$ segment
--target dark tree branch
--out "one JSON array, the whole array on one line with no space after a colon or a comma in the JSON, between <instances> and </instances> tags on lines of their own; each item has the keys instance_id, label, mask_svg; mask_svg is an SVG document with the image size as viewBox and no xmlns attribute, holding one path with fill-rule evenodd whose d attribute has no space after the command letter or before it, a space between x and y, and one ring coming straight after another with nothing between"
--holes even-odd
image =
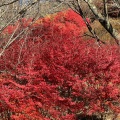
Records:
<instances>
[{"instance_id":1,"label":"dark tree branch","mask_svg":"<svg viewBox=\"0 0 120 120\"><path fill-rule=\"evenodd\" d=\"M102 41L101 41L97 35L95 31L96 30L93 30L91 26L85 16L82 10L81 5L79 1L80 0L75 0L77 1L72 3L72 4L74 8L73 10L78 14L82 17L89 31L92 35L92 37L96 39L98 43L100 42L104 44L106 43ZM70 5L69 4L69 6L70 6ZM74 9L75 9L76 10L74 10Z\"/></svg>"},{"instance_id":2,"label":"dark tree branch","mask_svg":"<svg viewBox=\"0 0 120 120\"><path fill-rule=\"evenodd\" d=\"M1 4L0 7L1 7L12 4L20 0L13 0L12 2Z\"/></svg>"},{"instance_id":3,"label":"dark tree branch","mask_svg":"<svg viewBox=\"0 0 120 120\"><path fill-rule=\"evenodd\" d=\"M97 8L93 2L92 0L84 0L88 5L90 9L99 21L101 24L110 34L115 40L118 45L120 45L120 34L117 30L113 28L112 24L105 18L107 17L105 17L99 12L98 12Z\"/></svg>"}]
</instances>

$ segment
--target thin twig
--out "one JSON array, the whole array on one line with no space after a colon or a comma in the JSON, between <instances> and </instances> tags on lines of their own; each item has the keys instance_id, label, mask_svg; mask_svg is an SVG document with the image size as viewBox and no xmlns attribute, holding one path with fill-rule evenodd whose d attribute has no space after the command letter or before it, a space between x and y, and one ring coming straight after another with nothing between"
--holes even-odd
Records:
<instances>
[{"instance_id":1,"label":"thin twig","mask_svg":"<svg viewBox=\"0 0 120 120\"><path fill-rule=\"evenodd\" d=\"M12 2L1 4L0 7L1 7L12 4L20 0L13 0Z\"/></svg>"}]
</instances>

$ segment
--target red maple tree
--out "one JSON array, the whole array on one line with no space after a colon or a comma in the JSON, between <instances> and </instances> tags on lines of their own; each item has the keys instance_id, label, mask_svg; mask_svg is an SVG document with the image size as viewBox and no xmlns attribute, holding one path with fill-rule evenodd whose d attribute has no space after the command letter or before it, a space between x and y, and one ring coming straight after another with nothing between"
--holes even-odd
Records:
<instances>
[{"instance_id":1,"label":"red maple tree","mask_svg":"<svg viewBox=\"0 0 120 120\"><path fill-rule=\"evenodd\" d=\"M77 119L77 114L85 114L87 115L102 114L106 112L111 111L117 114L120 112L120 106L119 108L120 98L120 47L113 45L114 46L107 45L99 47L95 44L93 40L84 40L80 37L86 29L85 24L81 17L75 13L71 9L65 12L61 12L56 15L37 20L31 27L30 25L30 31L26 39L18 39L6 50L4 54L0 59L0 71L7 71L3 74L1 74L0 85L0 112L9 111L11 112L11 119L16 120L22 119L23 120L31 119L40 120L54 120L52 119L61 120L72 120ZM22 27L24 28L29 25L26 20ZM9 31L9 27L7 27L5 31ZM13 32L9 32L6 34L10 34Z\"/></svg>"}]
</instances>

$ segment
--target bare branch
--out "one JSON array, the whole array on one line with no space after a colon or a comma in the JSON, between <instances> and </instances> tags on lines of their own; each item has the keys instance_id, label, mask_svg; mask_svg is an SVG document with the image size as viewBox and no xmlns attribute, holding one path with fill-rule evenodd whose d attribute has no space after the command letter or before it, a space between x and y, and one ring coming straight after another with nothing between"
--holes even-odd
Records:
<instances>
[{"instance_id":1,"label":"bare branch","mask_svg":"<svg viewBox=\"0 0 120 120\"><path fill-rule=\"evenodd\" d=\"M108 11L107 4L107 0L103 0L104 8L104 16L106 21L108 21Z\"/></svg>"},{"instance_id":2,"label":"bare branch","mask_svg":"<svg viewBox=\"0 0 120 120\"><path fill-rule=\"evenodd\" d=\"M12 4L20 0L13 0L12 2L1 4L0 7L1 7Z\"/></svg>"},{"instance_id":3,"label":"bare branch","mask_svg":"<svg viewBox=\"0 0 120 120\"><path fill-rule=\"evenodd\" d=\"M13 17L4 27L0 29L0 33L13 21L18 17L23 16L27 10L29 10L32 6L38 2L39 1L34 1L36 2L31 3L23 8L23 9L18 12L18 14Z\"/></svg>"},{"instance_id":4,"label":"bare branch","mask_svg":"<svg viewBox=\"0 0 120 120\"><path fill-rule=\"evenodd\" d=\"M84 0L88 5L91 10L96 17L104 28L108 31L115 40L118 45L120 44L120 34L117 30L113 28L112 24L107 20L106 19L103 15L102 17L102 14L99 12L98 12L97 8L92 1L93 0Z\"/></svg>"},{"instance_id":5,"label":"bare branch","mask_svg":"<svg viewBox=\"0 0 120 120\"><path fill-rule=\"evenodd\" d=\"M97 40L97 42L101 42L101 43L105 44L103 41L100 40L96 33L95 30L94 31L86 18L82 10L81 5L79 0L76 0L76 3L74 1L73 6L74 6L74 9L73 10L82 17L90 33L91 33L93 38L95 38ZM70 5L69 6L70 6ZM75 10L74 9L75 9Z\"/></svg>"}]
</instances>

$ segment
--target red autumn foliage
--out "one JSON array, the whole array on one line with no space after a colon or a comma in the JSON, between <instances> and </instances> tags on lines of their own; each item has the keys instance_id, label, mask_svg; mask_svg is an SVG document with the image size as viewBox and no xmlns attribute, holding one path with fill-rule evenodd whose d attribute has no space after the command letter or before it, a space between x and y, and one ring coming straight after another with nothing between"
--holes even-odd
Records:
<instances>
[{"instance_id":1,"label":"red autumn foliage","mask_svg":"<svg viewBox=\"0 0 120 120\"><path fill-rule=\"evenodd\" d=\"M12 112L11 119L16 120L22 119L23 120L29 120L33 119L38 120L50 120L54 119L59 120L73 120L77 119L76 115L77 113L93 115L98 113L101 114L109 110L116 113L116 114L120 112L120 70L120 48L117 46L112 46L108 45L99 47L92 41L94 40L85 41L80 37L85 29L85 25L81 17L72 11L70 10L65 12L61 12L51 17L40 19L30 26L30 30L29 34L25 39L21 39L17 40L6 50L4 54L0 59L0 71L6 71L6 74L1 74L0 85L0 112L5 112L3 111L8 110ZM28 25L27 20L23 26L24 29ZM9 30L9 27L5 28ZM9 32L10 35L13 32Z\"/></svg>"}]
</instances>

